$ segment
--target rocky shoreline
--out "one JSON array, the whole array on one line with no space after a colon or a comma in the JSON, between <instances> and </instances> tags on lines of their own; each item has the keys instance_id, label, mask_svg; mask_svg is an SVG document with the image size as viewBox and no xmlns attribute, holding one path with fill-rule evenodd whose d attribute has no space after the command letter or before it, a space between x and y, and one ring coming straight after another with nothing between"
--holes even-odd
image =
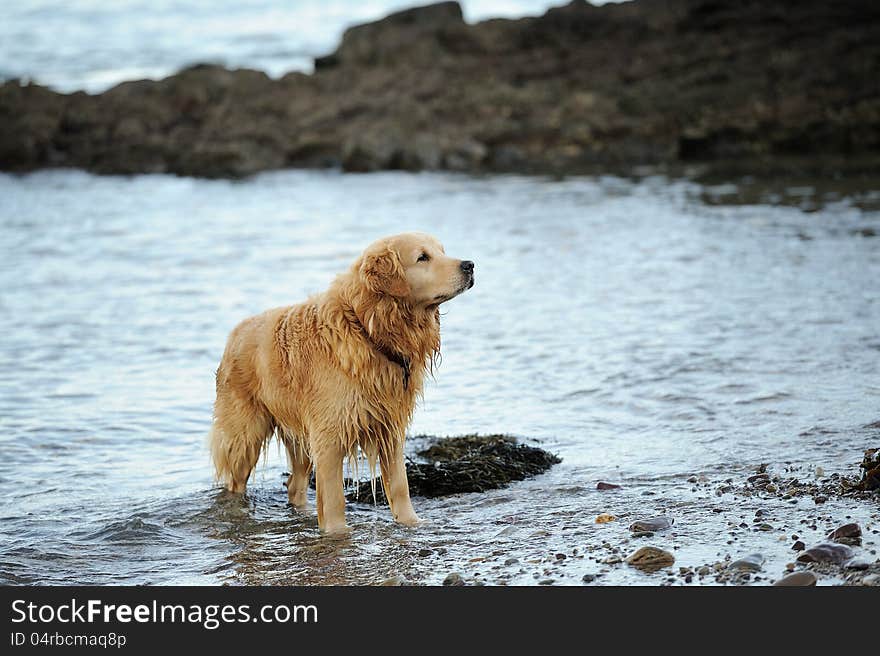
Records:
<instances>
[{"instance_id":1,"label":"rocky shoreline","mask_svg":"<svg viewBox=\"0 0 880 656\"><path fill-rule=\"evenodd\" d=\"M74 167L107 174L155 173L232 178L288 167L340 167L351 172L390 169L563 174L709 162L740 170L813 169L880 171L880 15L880 4L852 0L830 3L817 0L782 4L761 2L721 3L710 0L638 1L595 7L578 0L538 17L465 24L458 2L446 2L399 12L377 22L348 29L337 51L316 60L314 74L290 73L276 80L258 71L198 65L160 81L129 81L98 95L61 93L13 79L0 86L0 171L27 171L47 167Z\"/></svg>"},{"instance_id":2,"label":"rocky shoreline","mask_svg":"<svg viewBox=\"0 0 880 656\"><path fill-rule=\"evenodd\" d=\"M826 474L820 466L812 470L793 463L780 466L759 465L754 472L725 479L696 474L686 481L695 498L706 500L703 518L685 505L668 504L662 514L650 515L653 495L648 489L636 494L645 501L635 511L629 485L597 481L595 488L609 510L589 519L569 545L548 550L540 546L551 534L541 528L534 533L534 549L514 558L504 549L505 538L516 530L514 524L498 532L493 551L469 558L465 567L445 568L446 550L443 546L419 549L416 560L434 572L429 583L450 586L523 584L524 580L540 585L567 585L618 584L628 570L630 585L739 585L812 586L819 585L880 586L880 560L877 553L880 515L880 449L868 449L856 475L841 473ZM715 525L716 558L703 561L688 550L688 544L701 529L698 524ZM415 567L408 573L399 573L377 582L382 585L418 585L422 567ZM853 510L853 501L865 511L858 522L846 512ZM763 553L755 548L760 543L766 548ZM782 561L780 553L790 554Z\"/></svg>"}]
</instances>

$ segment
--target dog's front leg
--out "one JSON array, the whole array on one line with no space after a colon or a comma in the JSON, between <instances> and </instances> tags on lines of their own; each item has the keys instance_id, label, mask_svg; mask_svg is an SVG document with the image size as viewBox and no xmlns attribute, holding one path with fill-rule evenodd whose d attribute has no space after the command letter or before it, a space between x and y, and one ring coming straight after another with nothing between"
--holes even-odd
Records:
<instances>
[{"instance_id":1,"label":"dog's front leg","mask_svg":"<svg viewBox=\"0 0 880 656\"><path fill-rule=\"evenodd\" d=\"M345 503L342 466L344 455L340 447L326 445L315 454L316 492L319 528L327 534L337 534L346 532L348 528L345 521Z\"/></svg>"},{"instance_id":2,"label":"dog's front leg","mask_svg":"<svg viewBox=\"0 0 880 656\"><path fill-rule=\"evenodd\" d=\"M380 464L382 475L382 482L386 497L388 499L393 518L399 523L410 526L417 525L420 521L413 508L410 497L403 450L401 445L395 449L394 454L380 454Z\"/></svg>"}]
</instances>

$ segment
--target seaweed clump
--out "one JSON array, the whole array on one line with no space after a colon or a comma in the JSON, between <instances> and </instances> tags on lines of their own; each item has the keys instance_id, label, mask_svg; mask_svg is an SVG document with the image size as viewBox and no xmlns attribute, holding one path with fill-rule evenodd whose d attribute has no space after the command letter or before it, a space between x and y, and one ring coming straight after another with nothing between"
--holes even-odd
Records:
<instances>
[{"instance_id":1,"label":"seaweed clump","mask_svg":"<svg viewBox=\"0 0 880 656\"><path fill-rule=\"evenodd\" d=\"M428 436L420 436L415 439L432 439L431 445L417 452L421 462L410 458L406 464L410 493L414 496L437 497L461 493L480 492L505 487L515 481L520 481L544 472L562 460L557 456L542 449L520 444L512 437L505 435L469 435L460 437L432 438ZM372 487L370 481L360 481L348 495L349 500L372 500ZM376 485L376 503L387 503L381 485Z\"/></svg>"}]
</instances>

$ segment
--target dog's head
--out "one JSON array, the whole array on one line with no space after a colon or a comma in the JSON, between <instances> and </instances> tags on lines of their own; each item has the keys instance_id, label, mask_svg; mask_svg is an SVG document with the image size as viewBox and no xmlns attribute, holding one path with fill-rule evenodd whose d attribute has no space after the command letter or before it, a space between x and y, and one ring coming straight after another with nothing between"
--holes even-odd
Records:
<instances>
[{"instance_id":1,"label":"dog's head","mask_svg":"<svg viewBox=\"0 0 880 656\"><path fill-rule=\"evenodd\" d=\"M405 233L381 239L369 246L361 257L358 272L365 286L373 292L405 300L414 306L431 307L449 300L474 286L474 265L472 261L456 259L447 256L441 243L433 237L419 233Z\"/></svg>"}]
</instances>

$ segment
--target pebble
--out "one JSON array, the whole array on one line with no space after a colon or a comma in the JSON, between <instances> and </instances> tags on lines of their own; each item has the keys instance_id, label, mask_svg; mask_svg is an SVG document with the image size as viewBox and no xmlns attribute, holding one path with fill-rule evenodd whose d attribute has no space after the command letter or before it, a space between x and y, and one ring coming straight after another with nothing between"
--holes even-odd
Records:
<instances>
[{"instance_id":1,"label":"pebble","mask_svg":"<svg viewBox=\"0 0 880 656\"><path fill-rule=\"evenodd\" d=\"M674 521L664 516L658 516L650 518L637 520L629 526L629 530L636 533L645 532L653 532L669 528L673 525Z\"/></svg>"},{"instance_id":2,"label":"pebble","mask_svg":"<svg viewBox=\"0 0 880 656\"><path fill-rule=\"evenodd\" d=\"M761 570L764 562L764 556L759 553L753 553L731 563L727 568L751 572L756 572Z\"/></svg>"},{"instance_id":3,"label":"pebble","mask_svg":"<svg viewBox=\"0 0 880 656\"><path fill-rule=\"evenodd\" d=\"M805 544L803 541L797 540L792 546L791 548L796 551L803 551L806 547L805 548Z\"/></svg>"},{"instance_id":4,"label":"pebble","mask_svg":"<svg viewBox=\"0 0 880 656\"><path fill-rule=\"evenodd\" d=\"M850 523L841 526L828 534L827 538L833 541L838 541L842 539L849 539L860 538L862 534L860 526L855 523Z\"/></svg>"},{"instance_id":5,"label":"pebble","mask_svg":"<svg viewBox=\"0 0 880 656\"><path fill-rule=\"evenodd\" d=\"M872 586L880 584L880 575L874 574L865 576L861 580L862 585Z\"/></svg>"},{"instance_id":6,"label":"pebble","mask_svg":"<svg viewBox=\"0 0 880 656\"><path fill-rule=\"evenodd\" d=\"M821 543L799 554L797 558L797 562L828 562L836 564L841 564L852 558L854 551L847 546L834 543Z\"/></svg>"},{"instance_id":7,"label":"pebble","mask_svg":"<svg viewBox=\"0 0 880 656\"><path fill-rule=\"evenodd\" d=\"M423 548L418 551L418 555L422 557L431 556L429 555L433 554L433 550L428 548Z\"/></svg>"},{"instance_id":8,"label":"pebble","mask_svg":"<svg viewBox=\"0 0 880 656\"><path fill-rule=\"evenodd\" d=\"M456 572L452 572L446 576L443 582L443 586L461 586L465 585L464 579L460 574Z\"/></svg>"},{"instance_id":9,"label":"pebble","mask_svg":"<svg viewBox=\"0 0 880 656\"><path fill-rule=\"evenodd\" d=\"M650 546L646 546L640 548L625 560L629 565L648 572L653 572L663 568L668 567L674 564L675 560L674 556L670 553L661 549Z\"/></svg>"},{"instance_id":10,"label":"pebble","mask_svg":"<svg viewBox=\"0 0 880 656\"><path fill-rule=\"evenodd\" d=\"M613 515L608 513L603 513L596 516L595 522L600 524L604 523L608 523L613 521L617 518Z\"/></svg>"},{"instance_id":11,"label":"pebble","mask_svg":"<svg viewBox=\"0 0 880 656\"><path fill-rule=\"evenodd\" d=\"M556 552L555 557L557 560L565 560L566 558L566 554L562 553L557 553Z\"/></svg>"},{"instance_id":12,"label":"pebble","mask_svg":"<svg viewBox=\"0 0 880 656\"><path fill-rule=\"evenodd\" d=\"M547 579L546 579L539 581L539 585L553 585L555 581L551 578Z\"/></svg>"},{"instance_id":13,"label":"pebble","mask_svg":"<svg viewBox=\"0 0 880 656\"><path fill-rule=\"evenodd\" d=\"M613 490L620 489L622 486L601 481L597 483L596 490Z\"/></svg>"},{"instance_id":14,"label":"pebble","mask_svg":"<svg viewBox=\"0 0 880 656\"><path fill-rule=\"evenodd\" d=\"M592 574L586 574L582 577L582 581L585 583L590 583L596 580L596 575Z\"/></svg>"},{"instance_id":15,"label":"pebble","mask_svg":"<svg viewBox=\"0 0 880 656\"><path fill-rule=\"evenodd\" d=\"M867 561L859 559L855 559L848 562L844 567L849 570L865 570L870 567L870 563Z\"/></svg>"},{"instance_id":16,"label":"pebble","mask_svg":"<svg viewBox=\"0 0 880 656\"><path fill-rule=\"evenodd\" d=\"M817 576L811 572L805 571L801 571L790 574L777 581L772 585L777 586L815 586L817 582Z\"/></svg>"},{"instance_id":17,"label":"pebble","mask_svg":"<svg viewBox=\"0 0 880 656\"><path fill-rule=\"evenodd\" d=\"M506 566L510 566L518 563L519 562L518 558L507 558L504 563Z\"/></svg>"}]
</instances>

